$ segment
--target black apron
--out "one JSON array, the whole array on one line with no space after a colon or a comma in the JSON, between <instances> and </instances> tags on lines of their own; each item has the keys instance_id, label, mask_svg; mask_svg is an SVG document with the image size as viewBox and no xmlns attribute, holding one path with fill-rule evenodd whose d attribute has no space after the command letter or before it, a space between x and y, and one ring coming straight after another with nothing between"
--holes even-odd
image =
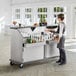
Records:
<instances>
[{"instance_id":1,"label":"black apron","mask_svg":"<svg viewBox=\"0 0 76 76\"><path fill-rule=\"evenodd\" d=\"M63 49L64 47L65 39L64 35L62 35L62 37L60 39L59 43L57 44L57 48L59 48ZM58 26L57 32L58 34L60 30L60 26ZM63 34L64 34L65 30L65 26L64 26L62 34ZM62 23L62 24L66 25L63 23Z\"/></svg>"}]
</instances>

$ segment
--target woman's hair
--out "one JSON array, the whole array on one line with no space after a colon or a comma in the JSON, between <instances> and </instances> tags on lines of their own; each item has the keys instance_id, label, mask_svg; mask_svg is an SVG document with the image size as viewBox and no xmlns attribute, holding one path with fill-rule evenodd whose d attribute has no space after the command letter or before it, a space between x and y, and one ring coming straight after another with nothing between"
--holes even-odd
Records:
<instances>
[{"instance_id":1,"label":"woman's hair","mask_svg":"<svg viewBox=\"0 0 76 76\"><path fill-rule=\"evenodd\" d=\"M59 19L64 20L64 14L58 14L58 16L57 14L58 18L61 18Z\"/></svg>"}]
</instances>

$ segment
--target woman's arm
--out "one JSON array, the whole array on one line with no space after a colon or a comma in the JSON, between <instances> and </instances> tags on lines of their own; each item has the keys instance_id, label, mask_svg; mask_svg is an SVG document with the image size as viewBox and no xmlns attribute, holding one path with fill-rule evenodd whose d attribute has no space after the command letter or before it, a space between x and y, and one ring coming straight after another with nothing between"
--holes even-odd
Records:
<instances>
[{"instance_id":1,"label":"woman's arm","mask_svg":"<svg viewBox=\"0 0 76 76\"><path fill-rule=\"evenodd\" d=\"M47 29L44 31L49 32L55 32L55 29Z\"/></svg>"}]
</instances>

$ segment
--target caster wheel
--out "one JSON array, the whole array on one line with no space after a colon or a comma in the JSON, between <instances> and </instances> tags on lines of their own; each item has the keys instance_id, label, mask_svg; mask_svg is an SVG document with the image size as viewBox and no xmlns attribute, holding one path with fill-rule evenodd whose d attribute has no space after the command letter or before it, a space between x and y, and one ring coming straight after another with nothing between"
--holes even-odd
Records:
<instances>
[{"instance_id":1,"label":"caster wheel","mask_svg":"<svg viewBox=\"0 0 76 76\"><path fill-rule=\"evenodd\" d=\"M10 62L11 67L13 65L15 64L12 62Z\"/></svg>"},{"instance_id":2,"label":"caster wheel","mask_svg":"<svg viewBox=\"0 0 76 76\"><path fill-rule=\"evenodd\" d=\"M20 64L19 67L22 68L23 68L23 64Z\"/></svg>"}]
</instances>

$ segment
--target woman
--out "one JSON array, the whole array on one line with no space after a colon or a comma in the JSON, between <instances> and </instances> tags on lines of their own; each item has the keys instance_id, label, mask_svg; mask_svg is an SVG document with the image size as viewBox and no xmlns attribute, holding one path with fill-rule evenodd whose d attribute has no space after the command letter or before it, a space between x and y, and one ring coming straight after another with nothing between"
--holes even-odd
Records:
<instances>
[{"instance_id":1,"label":"woman","mask_svg":"<svg viewBox=\"0 0 76 76\"><path fill-rule=\"evenodd\" d=\"M57 47L59 49L60 57L59 55L59 60L55 62L58 63L60 64L58 65L62 65L66 63L66 56L64 47L65 39L64 35L65 29L65 23L63 22L64 18L64 14L58 14L57 18L59 23L58 28L56 32L58 35L53 39L56 40L58 42ZM46 31L50 31L55 32L53 29L49 29Z\"/></svg>"},{"instance_id":2,"label":"woman","mask_svg":"<svg viewBox=\"0 0 76 76\"><path fill-rule=\"evenodd\" d=\"M65 29L65 23L63 22L64 18L64 14L59 14L58 17L59 24L57 32L58 34L58 38L57 39L58 41L57 48L59 48L60 56L58 61L55 62L60 64L58 65L62 65L66 63L66 56L64 47L65 39L64 35Z\"/></svg>"}]
</instances>

